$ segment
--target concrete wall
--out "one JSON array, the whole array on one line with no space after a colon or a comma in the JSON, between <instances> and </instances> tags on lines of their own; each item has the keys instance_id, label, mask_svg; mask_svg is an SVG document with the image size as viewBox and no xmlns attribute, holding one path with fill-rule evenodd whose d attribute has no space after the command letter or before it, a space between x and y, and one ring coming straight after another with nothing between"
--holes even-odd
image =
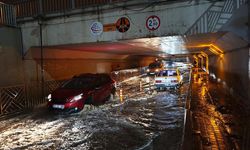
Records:
<instances>
[{"instance_id":1,"label":"concrete wall","mask_svg":"<svg viewBox=\"0 0 250 150\"><path fill-rule=\"evenodd\" d=\"M31 57L27 59L22 60L22 55L21 34L19 29L6 27L1 27L0 30L0 79L1 77L0 83L0 87L12 86L19 85L26 83L27 84L36 83L41 81L41 66L40 59L34 59ZM132 67L128 62L131 60L105 60L99 59L101 60L95 59L91 60L85 59L58 59L54 60L48 59L44 59L44 80L52 80L67 79L72 77L73 75L90 72L94 73L98 72L100 73L105 72L109 72L113 70L117 70Z\"/></svg>"},{"instance_id":2,"label":"concrete wall","mask_svg":"<svg viewBox=\"0 0 250 150\"><path fill-rule=\"evenodd\" d=\"M136 57L127 55L107 53L101 52L103 53L97 52L89 52L73 50L49 49L44 49L43 52L44 65L45 75L45 80L52 80L65 79L70 78L75 75L85 73L110 73L111 71L129 68L138 67L139 65L139 61L142 57ZM38 48L34 48L26 54L24 58L25 66L25 70L26 78L27 82L38 82L41 78L41 57L40 59L41 50Z\"/></svg>"},{"instance_id":3,"label":"concrete wall","mask_svg":"<svg viewBox=\"0 0 250 150\"><path fill-rule=\"evenodd\" d=\"M210 56L209 61L210 73L216 75L216 80L221 82L227 90L228 89L234 96L240 96L250 107L250 54L248 28L249 24L248 17L248 5L243 5L240 9L235 12L229 22L223 26L221 30L229 32L223 36L218 40L214 43L219 46L225 53L222 57L214 56Z\"/></svg>"},{"instance_id":4,"label":"concrete wall","mask_svg":"<svg viewBox=\"0 0 250 150\"><path fill-rule=\"evenodd\" d=\"M246 41L250 42L249 31L249 20L248 5L242 5L239 9L235 11L231 19L222 27L221 31L229 31L242 38Z\"/></svg>"},{"instance_id":5,"label":"concrete wall","mask_svg":"<svg viewBox=\"0 0 250 150\"><path fill-rule=\"evenodd\" d=\"M67 50L65 53L57 55L58 59L50 59L49 56L51 55L44 55L45 59L44 60L44 80L55 80L66 79L70 78L75 75L83 73L101 73L106 72L108 73L115 70L138 67L141 65L140 62L142 57L135 57L133 56L126 58L126 55L117 55L107 54L104 56L100 57L101 54L91 54L97 57L96 59L88 59L85 57L81 58L81 56L89 55L89 53L86 53L75 51L67 53ZM41 54L38 48L37 53L32 56L26 56L23 61L22 56L21 34L19 29L6 27L0 27L0 70L1 74L0 87L13 86L26 83L27 84L37 83L41 81L41 66L40 59L36 59L36 54ZM72 55L73 59L66 59L62 57ZM75 59L77 55L79 59ZM144 65L146 61L142 61Z\"/></svg>"},{"instance_id":6,"label":"concrete wall","mask_svg":"<svg viewBox=\"0 0 250 150\"><path fill-rule=\"evenodd\" d=\"M0 85L1 87L15 85L24 83L23 67L21 51L22 46L21 45L21 37L20 30L15 28L5 27L0 27L0 76L1 80L0 81Z\"/></svg>"},{"instance_id":7,"label":"concrete wall","mask_svg":"<svg viewBox=\"0 0 250 150\"><path fill-rule=\"evenodd\" d=\"M43 37L44 45L48 46L70 44L82 43L86 42L109 41L113 41L125 39L131 39L147 37L162 36L184 34L190 27L207 9L211 4L211 3L207 1L203 1L198 5L193 5L188 2L183 2L172 4L161 4L149 6L145 5L135 6L134 5L132 10L127 8L120 7L115 9L111 8L109 10L104 10L104 8L100 7L96 10L94 10L98 8L93 8L92 13L87 13L83 14L81 13L68 17L67 16L53 19L45 21L43 27ZM102 23L103 25L108 24L115 24L120 17L127 17L130 21L130 27L128 31L124 33L121 33L116 30L107 32L103 32L101 35L97 36L92 35L91 32L90 27L93 22L98 21ZM20 25L22 29L24 46L26 52L30 47L35 46L39 46L39 27L37 21L31 21ZM157 15L160 19L160 27L156 30L152 31L148 30L146 26L146 22L147 18L152 15ZM146 7L143 9L140 7Z\"/></svg>"},{"instance_id":8,"label":"concrete wall","mask_svg":"<svg viewBox=\"0 0 250 150\"><path fill-rule=\"evenodd\" d=\"M249 63L249 53L247 48L243 48L241 49L233 50L233 51L225 53L222 57L216 56L211 56L209 59L210 64L209 66L210 70L210 74L215 74L215 80L220 83L224 85L225 88L231 92L231 94L239 95L247 100L249 97L249 86L250 84L248 67ZM250 104L250 102L246 102Z\"/></svg>"},{"instance_id":9,"label":"concrete wall","mask_svg":"<svg viewBox=\"0 0 250 150\"><path fill-rule=\"evenodd\" d=\"M222 37L218 40L217 40L215 44L219 46L225 53L222 56L212 55L209 56L209 67L210 75L215 75L215 79L217 82L222 84L226 90L230 91L231 94L239 98L239 99L242 98L245 102L245 103L250 105L250 71L250 52L248 44L245 40L237 35L236 35L231 32L229 32Z\"/></svg>"},{"instance_id":10,"label":"concrete wall","mask_svg":"<svg viewBox=\"0 0 250 150\"><path fill-rule=\"evenodd\" d=\"M128 64L124 61L119 61L113 62L115 61L101 60L80 60L74 59L70 60L64 59L60 59L62 60L45 60L44 63L44 68L46 72L46 80L53 80L68 79L75 75L81 74L84 73L110 73L112 70L121 69L128 67ZM40 74L38 71L37 78L39 78ZM38 65L40 66L40 64L38 61Z\"/></svg>"},{"instance_id":11,"label":"concrete wall","mask_svg":"<svg viewBox=\"0 0 250 150\"><path fill-rule=\"evenodd\" d=\"M125 59L117 60L87 59L65 59L45 60L44 63L44 68L46 72L46 76L45 79L48 80L55 80L66 79L70 78L75 75L85 73L109 73L112 71L125 69L132 68L136 68L142 66L147 66L156 59L153 57L136 56L132 56ZM34 81L35 81L40 78L40 73L39 69L40 67L40 63L38 60L36 66L32 67L33 68L37 68L32 72L37 72L32 74L34 76L28 77ZM28 60L25 61L28 62Z\"/></svg>"}]
</instances>

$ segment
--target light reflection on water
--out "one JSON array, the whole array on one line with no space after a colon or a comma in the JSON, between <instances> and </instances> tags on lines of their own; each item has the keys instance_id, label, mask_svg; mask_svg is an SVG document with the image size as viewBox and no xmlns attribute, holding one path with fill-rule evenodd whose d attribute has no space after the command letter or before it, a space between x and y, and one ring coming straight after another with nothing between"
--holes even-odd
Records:
<instances>
[{"instance_id":1,"label":"light reflection on water","mask_svg":"<svg viewBox=\"0 0 250 150\"><path fill-rule=\"evenodd\" d=\"M176 91L168 91L157 93L153 90L150 94L140 91L139 80L136 79L123 85L122 86L124 92L123 96L125 96L121 104L119 100L119 97L101 106L80 112L81 113L64 116L65 115L53 115L44 113L43 111L19 120L19 126L12 126L8 129L1 132L0 137L0 149L56 149L91 149L98 150L104 149L111 150L134 149L167 149L179 149L182 133L182 129L184 117L184 104L187 85ZM9 136L14 134L16 138L16 142L11 142L13 136ZM129 92L135 88L137 88L137 92ZM144 82L148 80L143 80L143 86L147 86ZM28 134L27 130L32 132L32 134ZM15 134L16 130L18 130L19 134Z\"/></svg>"}]
</instances>

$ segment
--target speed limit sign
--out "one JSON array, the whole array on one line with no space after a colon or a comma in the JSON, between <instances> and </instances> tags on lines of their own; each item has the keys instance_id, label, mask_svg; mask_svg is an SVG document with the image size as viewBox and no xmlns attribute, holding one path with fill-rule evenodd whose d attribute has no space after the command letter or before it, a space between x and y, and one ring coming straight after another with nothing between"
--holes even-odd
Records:
<instances>
[{"instance_id":1,"label":"speed limit sign","mask_svg":"<svg viewBox=\"0 0 250 150\"><path fill-rule=\"evenodd\" d=\"M155 30L159 28L160 24L160 18L158 16L152 15L154 16L149 16L146 21L146 27L150 30Z\"/></svg>"}]
</instances>

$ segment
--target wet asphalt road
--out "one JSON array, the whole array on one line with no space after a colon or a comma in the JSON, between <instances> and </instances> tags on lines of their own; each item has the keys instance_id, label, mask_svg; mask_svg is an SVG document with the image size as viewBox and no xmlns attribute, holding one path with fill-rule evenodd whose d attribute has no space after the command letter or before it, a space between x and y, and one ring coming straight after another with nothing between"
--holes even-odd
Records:
<instances>
[{"instance_id":1,"label":"wet asphalt road","mask_svg":"<svg viewBox=\"0 0 250 150\"><path fill-rule=\"evenodd\" d=\"M49 113L45 107L40 108L31 113L23 115L7 120L1 121L0 128L0 149L65 149L116 150L153 149L160 150L164 149L168 150L172 150L180 149L180 145L182 141L182 137L185 100L189 84L185 83L180 89L156 92L152 86L153 78L144 77L139 78L135 78L122 82L119 86L123 91L123 101L119 98L120 93L118 88L117 96L103 105L97 107L89 106L79 113L67 115L63 114L55 114Z\"/></svg>"}]
</instances>

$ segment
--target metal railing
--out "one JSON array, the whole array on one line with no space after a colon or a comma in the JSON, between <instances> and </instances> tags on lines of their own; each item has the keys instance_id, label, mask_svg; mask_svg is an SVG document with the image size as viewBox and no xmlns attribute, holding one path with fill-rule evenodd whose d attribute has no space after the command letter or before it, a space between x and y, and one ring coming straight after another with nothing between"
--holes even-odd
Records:
<instances>
[{"instance_id":1,"label":"metal railing","mask_svg":"<svg viewBox=\"0 0 250 150\"><path fill-rule=\"evenodd\" d=\"M8 87L4 88L0 88L0 115L5 114L12 113L10 112L18 111L22 110L25 106L26 105L25 96L25 88L22 84L21 86Z\"/></svg>"},{"instance_id":2,"label":"metal railing","mask_svg":"<svg viewBox=\"0 0 250 150\"><path fill-rule=\"evenodd\" d=\"M48 81L44 82L44 96L42 93L42 85L41 83L37 83L25 85L26 99L27 99L26 108L31 108L40 104L42 104L46 102L46 101L45 97L50 93L60 86L60 85L66 81L67 80L54 80L52 81Z\"/></svg>"},{"instance_id":3,"label":"metal railing","mask_svg":"<svg viewBox=\"0 0 250 150\"><path fill-rule=\"evenodd\" d=\"M6 4L0 2L0 25L15 26L16 26L16 19L14 6Z\"/></svg>"},{"instance_id":4,"label":"metal railing","mask_svg":"<svg viewBox=\"0 0 250 150\"><path fill-rule=\"evenodd\" d=\"M40 14L62 13L63 13L71 10L83 8L89 6L102 5L111 3L125 1L123 0L26 0L28 1L19 2L15 4L16 10L16 16L20 18L21 17L29 17L36 16Z\"/></svg>"},{"instance_id":5,"label":"metal railing","mask_svg":"<svg viewBox=\"0 0 250 150\"><path fill-rule=\"evenodd\" d=\"M117 82L121 82L131 77L137 76L143 74L143 70L142 72L143 69L146 70L143 68L138 68L136 69L128 69L116 71L111 72L111 74L110 74L113 79Z\"/></svg>"},{"instance_id":6,"label":"metal railing","mask_svg":"<svg viewBox=\"0 0 250 150\"><path fill-rule=\"evenodd\" d=\"M40 83L36 83L34 84L22 85L7 87L0 88L0 116L7 115L14 113L21 112L27 109L32 108L40 104L46 103L46 99L42 97L42 87ZM46 81L44 84L44 88L45 93L43 94L47 95L50 93L67 80L59 80L57 81Z\"/></svg>"},{"instance_id":7,"label":"metal railing","mask_svg":"<svg viewBox=\"0 0 250 150\"><path fill-rule=\"evenodd\" d=\"M126 0L26 0L15 3L15 6L4 4L0 2L0 24L12 26L16 26L16 18L29 17L34 17L40 14L63 13L72 10L79 9L90 6L101 5L124 1ZM232 13L233 10L248 2L246 0L225 0L224 10L216 11L212 10L213 5L194 23L185 34L191 34L209 32L213 32L223 12Z\"/></svg>"},{"instance_id":8,"label":"metal railing","mask_svg":"<svg viewBox=\"0 0 250 150\"><path fill-rule=\"evenodd\" d=\"M248 0L236 0L236 8L239 8L240 6L245 4L248 3Z\"/></svg>"},{"instance_id":9,"label":"metal railing","mask_svg":"<svg viewBox=\"0 0 250 150\"><path fill-rule=\"evenodd\" d=\"M215 32L219 30L221 26L227 22L225 21L228 21L232 15L233 11L237 9L242 5L246 4L247 2L247 0L225 0L223 1L215 2L203 13L191 27L187 30L185 34L188 35L203 33L211 32Z\"/></svg>"}]
</instances>

